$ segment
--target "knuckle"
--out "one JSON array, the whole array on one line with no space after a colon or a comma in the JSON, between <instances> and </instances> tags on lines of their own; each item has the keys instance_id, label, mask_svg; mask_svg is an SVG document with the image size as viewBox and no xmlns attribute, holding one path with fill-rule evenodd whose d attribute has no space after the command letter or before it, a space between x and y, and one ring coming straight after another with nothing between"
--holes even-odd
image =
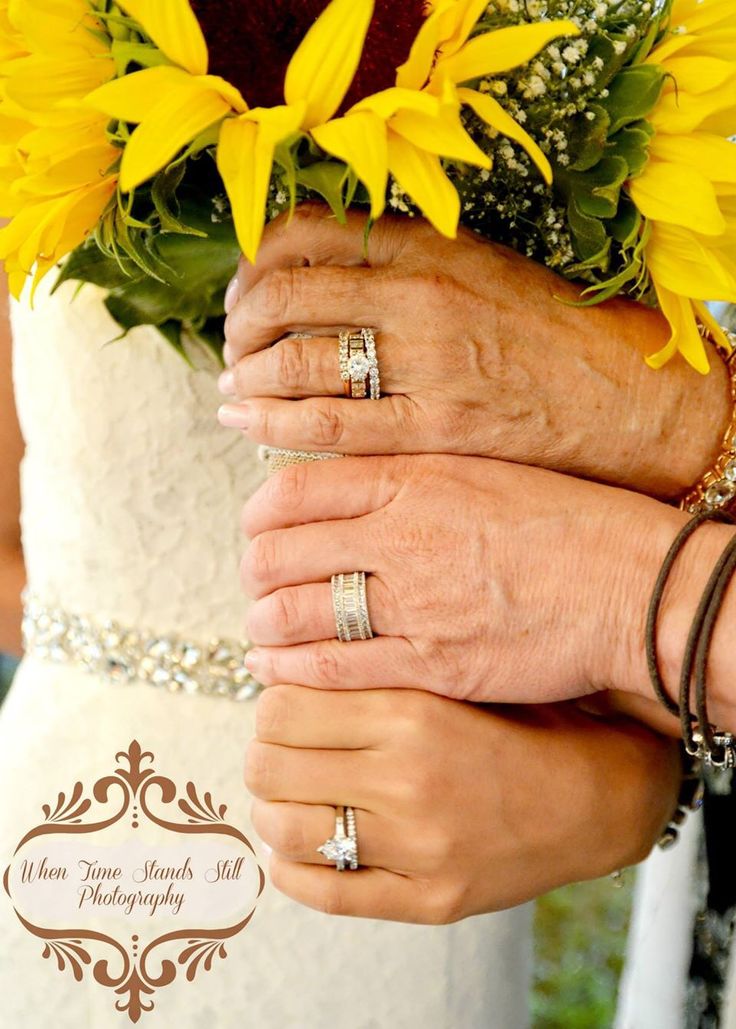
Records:
<instances>
[{"instance_id":1,"label":"knuckle","mask_svg":"<svg viewBox=\"0 0 736 1029\"><path fill-rule=\"evenodd\" d=\"M303 826L298 820L280 812L275 818L269 828L269 837L267 841L273 849L283 856L292 860L297 860L305 856L308 849Z\"/></svg>"},{"instance_id":2,"label":"knuckle","mask_svg":"<svg viewBox=\"0 0 736 1029\"><path fill-rule=\"evenodd\" d=\"M282 322L286 319L295 297L295 286L296 278L293 269L279 269L264 276L254 302L257 314L266 322Z\"/></svg>"},{"instance_id":3,"label":"knuckle","mask_svg":"<svg viewBox=\"0 0 736 1029\"><path fill-rule=\"evenodd\" d=\"M464 917L465 901L465 890L463 886L454 883L436 887L428 894L428 913L431 924L440 925L448 925L459 921Z\"/></svg>"},{"instance_id":4,"label":"knuckle","mask_svg":"<svg viewBox=\"0 0 736 1029\"><path fill-rule=\"evenodd\" d=\"M272 756L267 745L258 740L253 740L248 744L245 763L245 773L244 777L246 789L254 796L266 799L274 776L274 766Z\"/></svg>"},{"instance_id":5,"label":"knuckle","mask_svg":"<svg viewBox=\"0 0 736 1029\"><path fill-rule=\"evenodd\" d=\"M282 385L286 388L292 390L296 389L303 385L307 376L307 352L304 340L295 339L291 340L285 340L276 347L273 352L276 363L276 373Z\"/></svg>"},{"instance_id":6,"label":"knuckle","mask_svg":"<svg viewBox=\"0 0 736 1029\"><path fill-rule=\"evenodd\" d=\"M342 415L335 405L322 402L309 410L305 426L305 431L308 439L314 444L320 446L338 446L344 435L344 420Z\"/></svg>"},{"instance_id":7,"label":"knuckle","mask_svg":"<svg viewBox=\"0 0 736 1029\"><path fill-rule=\"evenodd\" d=\"M347 909L346 900L342 891L340 880L333 877L325 877L317 902L317 909L328 915L335 916L340 916L348 913Z\"/></svg>"},{"instance_id":8,"label":"knuckle","mask_svg":"<svg viewBox=\"0 0 736 1029\"><path fill-rule=\"evenodd\" d=\"M295 209L291 217L290 224L291 230L301 229L322 222L325 217L325 211L322 205L312 202L304 202Z\"/></svg>"},{"instance_id":9,"label":"knuckle","mask_svg":"<svg viewBox=\"0 0 736 1029\"><path fill-rule=\"evenodd\" d=\"M329 645L316 646L312 649L309 660L313 682L330 687L339 687L341 679L339 662L333 646Z\"/></svg>"},{"instance_id":10,"label":"knuckle","mask_svg":"<svg viewBox=\"0 0 736 1029\"><path fill-rule=\"evenodd\" d=\"M292 512L301 505L306 492L309 474L309 466L305 464L295 464L282 469L271 481L270 498L272 506L288 512Z\"/></svg>"},{"instance_id":11,"label":"knuckle","mask_svg":"<svg viewBox=\"0 0 736 1029\"><path fill-rule=\"evenodd\" d=\"M278 565L277 547L274 533L266 532L252 541L243 560L243 584L246 592L256 597L263 595L272 580Z\"/></svg>"},{"instance_id":12,"label":"knuckle","mask_svg":"<svg viewBox=\"0 0 736 1029\"><path fill-rule=\"evenodd\" d=\"M302 620L298 602L292 590L284 590L273 594L268 600L269 613L267 617L270 629L277 631L280 637L289 640L295 636Z\"/></svg>"},{"instance_id":13,"label":"knuckle","mask_svg":"<svg viewBox=\"0 0 736 1029\"><path fill-rule=\"evenodd\" d=\"M280 738L287 720L290 705L289 688L285 686L274 686L266 689L262 692L257 702L255 713L255 733L258 740L269 742L275 742Z\"/></svg>"}]
</instances>

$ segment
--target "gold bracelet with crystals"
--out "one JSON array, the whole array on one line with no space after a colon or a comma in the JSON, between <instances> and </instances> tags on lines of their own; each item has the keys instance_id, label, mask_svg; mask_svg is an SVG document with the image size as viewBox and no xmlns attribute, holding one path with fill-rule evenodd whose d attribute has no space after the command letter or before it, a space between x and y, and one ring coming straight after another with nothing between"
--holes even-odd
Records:
<instances>
[{"instance_id":1,"label":"gold bracelet with crystals","mask_svg":"<svg viewBox=\"0 0 736 1029\"><path fill-rule=\"evenodd\" d=\"M732 405L731 419L725 434L721 453L716 463L687 494L681 502L680 507L691 514L696 514L729 509L736 499L736 334L725 329L724 333L731 344L731 350L727 351L709 336L728 368L730 378Z\"/></svg>"}]
</instances>

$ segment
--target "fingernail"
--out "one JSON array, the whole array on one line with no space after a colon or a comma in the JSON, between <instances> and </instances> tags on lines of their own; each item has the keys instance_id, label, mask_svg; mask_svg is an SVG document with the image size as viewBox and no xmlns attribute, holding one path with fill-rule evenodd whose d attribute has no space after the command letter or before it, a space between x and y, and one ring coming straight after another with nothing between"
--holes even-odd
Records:
<instances>
[{"instance_id":1,"label":"fingernail","mask_svg":"<svg viewBox=\"0 0 736 1029\"><path fill-rule=\"evenodd\" d=\"M235 363L234 356L234 352L232 347L230 343L225 342L223 349L223 358L224 362L228 367L232 367Z\"/></svg>"},{"instance_id":2,"label":"fingernail","mask_svg":"<svg viewBox=\"0 0 736 1029\"><path fill-rule=\"evenodd\" d=\"M236 305L239 299L239 280L237 274L230 282L225 293L224 306L226 314L230 314L230 313Z\"/></svg>"},{"instance_id":3,"label":"fingernail","mask_svg":"<svg viewBox=\"0 0 736 1029\"><path fill-rule=\"evenodd\" d=\"M268 845L265 842L261 841L261 847L264 852L269 856L273 853L273 848Z\"/></svg>"},{"instance_id":4,"label":"fingernail","mask_svg":"<svg viewBox=\"0 0 736 1029\"><path fill-rule=\"evenodd\" d=\"M227 405L222 405L218 411L218 421L223 427L237 429L244 431L248 429L249 423L249 410L247 406Z\"/></svg>"},{"instance_id":5,"label":"fingernail","mask_svg":"<svg viewBox=\"0 0 736 1029\"><path fill-rule=\"evenodd\" d=\"M251 673L256 674L261 664L261 659L259 651L256 649L251 649L246 655L244 661L246 667Z\"/></svg>"},{"instance_id":6,"label":"fingernail","mask_svg":"<svg viewBox=\"0 0 736 1029\"><path fill-rule=\"evenodd\" d=\"M232 370L228 369L221 374L218 380L218 388L221 394L225 396L235 396L237 392L234 372Z\"/></svg>"}]
</instances>

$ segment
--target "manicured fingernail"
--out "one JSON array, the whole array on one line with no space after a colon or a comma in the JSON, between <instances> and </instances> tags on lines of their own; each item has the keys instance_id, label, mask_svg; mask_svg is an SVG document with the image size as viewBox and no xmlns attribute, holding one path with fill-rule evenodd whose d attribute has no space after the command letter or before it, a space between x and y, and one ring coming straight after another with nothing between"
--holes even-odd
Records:
<instances>
[{"instance_id":1,"label":"manicured fingernail","mask_svg":"<svg viewBox=\"0 0 736 1029\"><path fill-rule=\"evenodd\" d=\"M230 344L226 342L223 347L223 359L225 364L229 367L231 367L235 364L233 348Z\"/></svg>"},{"instance_id":2,"label":"manicured fingernail","mask_svg":"<svg viewBox=\"0 0 736 1029\"><path fill-rule=\"evenodd\" d=\"M226 314L230 314L230 313L236 305L239 299L239 282L237 274L230 282L225 293L224 306Z\"/></svg>"},{"instance_id":3,"label":"manicured fingernail","mask_svg":"<svg viewBox=\"0 0 736 1029\"><path fill-rule=\"evenodd\" d=\"M218 421L223 427L237 429L244 431L248 429L249 421L249 410L247 406L227 405L222 405L218 411Z\"/></svg>"},{"instance_id":4,"label":"manicured fingernail","mask_svg":"<svg viewBox=\"0 0 736 1029\"><path fill-rule=\"evenodd\" d=\"M218 388L221 394L225 396L235 396L237 392L234 372L232 370L228 369L221 374L218 380Z\"/></svg>"},{"instance_id":5,"label":"manicured fingernail","mask_svg":"<svg viewBox=\"0 0 736 1029\"><path fill-rule=\"evenodd\" d=\"M273 853L273 848L268 845L265 842L261 841L261 847L264 852L269 856Z\"/></svg>"},{"instance_id":6,"label":"manicured fingernail","mask_svg":"<svg viewBox=\"0 0 736 1029\"><path fill-rule=\"evenodd\" d=\"M260 652L256 649L252 649L246 655L244 661L246 667L251 673L256 674L261 665L261 657Z\"/></svg>"}]
</instances>

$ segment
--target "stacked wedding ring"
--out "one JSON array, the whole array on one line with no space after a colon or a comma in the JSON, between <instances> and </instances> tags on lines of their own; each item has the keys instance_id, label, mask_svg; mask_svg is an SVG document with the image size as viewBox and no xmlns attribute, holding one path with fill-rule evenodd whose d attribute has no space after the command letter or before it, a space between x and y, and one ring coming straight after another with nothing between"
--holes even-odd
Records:
<instances>
[{"instance_id":1,"label":"stacked wedding ring","mask_svg":"<svg viewBox=\"0 0 736 1029\"><path fill-rule=\"evenodd\" d=\"M342 331L339 338L339 361L341 378L345 385L346 396L356 399L380 400L380 373L378 364L375 335L373 330L365 328L357 332Z\"/></svg>"},{"instance_id":2,"label":"stacked wedding ring","mask_svg":"<svg viewBox=\"0 0 736 1029\"><path fill-rule=\"evenodd\" d=\"M338 639L342 642L362 641L372 639L374 635L371 626L367 600L366 575L363 571L347 574L339 574L332 577L332 598Z\"/></svg>"},{"instance_id":3,"label":"stacked wedding ring","mask_svg":"<svg viewBox=\"0 0 736 1029\"><path fill-rule=\"evenodd\" d=\"M320 853L329 861L334 861L337 871L352 870L357 870L359 866L357 833L355 813L352 807L336 806L336 822L334 835L316 849Z\"/></svg>"}]
</instances>

